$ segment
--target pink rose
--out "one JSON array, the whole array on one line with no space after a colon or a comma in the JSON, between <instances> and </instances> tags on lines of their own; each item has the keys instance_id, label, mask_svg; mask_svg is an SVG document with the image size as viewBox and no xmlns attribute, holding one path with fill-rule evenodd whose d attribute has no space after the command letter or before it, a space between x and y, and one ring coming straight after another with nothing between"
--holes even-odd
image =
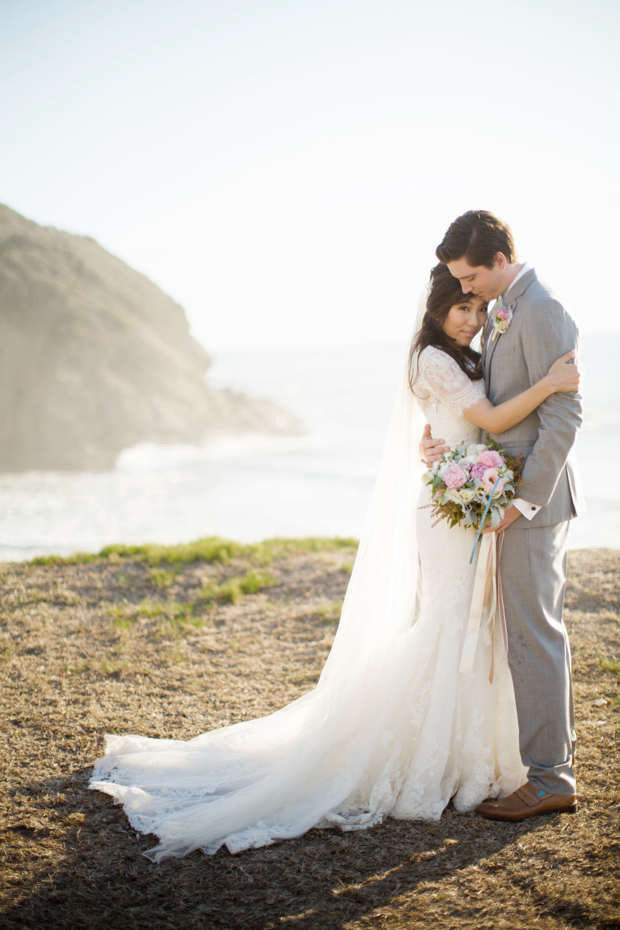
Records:
<instances>
[{"instance_id":1,"label":"pink rose","mask_svg":"<svg viewBox=\"0 0 620 930\"><path fill-rule=\"evenodd\" d=\"M471 470L472 477L482 480L488 466L483 464L474 464Z\"/></svg>"},{"instance_id":2,"label":"pink rose","mask_svg":"<svg viewBox=\"0 0 620 930\"><path fill-rule=\"evenodd\" d=\"M488 450L481 453L478 457L478 464L484 465L490 468L497 468L506 463L505 460L497 451Z\"/></svg>"},{"instance_id":3,"label":"pink rose","mask_svg":"<svg viewBox=\"0 0 620 930\"><path fill-rule=\"evenodd\" d=\"M484 473L482 480L485 485L489 488L492 488L499 477L497 470L494 468L488 468ZM496 490L500 493L504 487L504 483L502 479L499 479Z\"/></svg>"},{"instance_id":4,"label":"pink rose","mask_svg":"<svg viewBox=\"0 0 620 930\"><path fill-rule=\"evenodd\" d=\"M468 476L464 470L458 465L452 463L443 474L442 479L448 489L457 489L463 486L468 481Z\"/></svg>"}]
</instances>

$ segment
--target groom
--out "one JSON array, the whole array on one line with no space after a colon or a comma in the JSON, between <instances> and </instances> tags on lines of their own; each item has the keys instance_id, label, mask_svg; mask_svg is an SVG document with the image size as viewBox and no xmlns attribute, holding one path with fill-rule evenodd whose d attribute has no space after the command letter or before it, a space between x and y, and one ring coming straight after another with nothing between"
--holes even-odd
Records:
<instances>
[{"instance_id":1,"label":"groom","mask_svg":"<svg viewBox=\"0 0 620 930\"><path fill-rule=\"evenodd\" d=\"M507 798L480 803L476 811L489 819L517 821L543 813L575 808L576 786L573 768L574 738L569 644L562 617L566 577L567 537L570 520L585 509L571 452L582 418L581 397L576 393L554 393L518 425L495 438L512 456L522 452L526 460L518 496L495 531L505 531L501 560L501 574L508 633L508 658L515 692L522 762L528 769L528 782ZM575 322L527 263L518 263L510 227L487 211L469 211L452 222L435 254L461 283L463 292L497 302L483 334L482 366L489 399L497 406L539 381L557 358L579 344ZM436 462L447 448L441 438L431 438L429 426L422 441L423 458Z\"/></svg>"}]
</instances>

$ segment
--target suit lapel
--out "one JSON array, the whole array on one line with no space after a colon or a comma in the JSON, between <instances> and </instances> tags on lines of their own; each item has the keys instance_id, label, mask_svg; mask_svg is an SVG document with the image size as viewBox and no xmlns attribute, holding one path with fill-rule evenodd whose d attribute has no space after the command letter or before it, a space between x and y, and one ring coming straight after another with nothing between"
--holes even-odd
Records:
<instances>
[{"instance_id":1,"label":"suit lapel","mask_svg":"<svg viewBox=\"0 0 620 930\"><path fill-rule=\"evenodd\" d=\"M493 323L495 316L495 306L494 311L488 324L489 330L484 347L482 360L483 364L483 372L486 383L489 384L492 358L498 343L502 337L499 333L495 340L492 339ZM511 308L514 314L516 312L518 299L523 295L532 282L536 279L535 269L532 268L518 281L514 287L508 290L507 296L509 299L505 305Z\"/></svg>"},{"instance_id":2,"label":"suit lapel","mask_svg":"<svg viewBox=\"0 0 620 930\"><path fill-rule=\"evenodd\" d=\"M494 341L492 337L493 327L491 322L490 329L485 346L485 357L483 363L483 367L485 378L487 382L490 374L490 368L492 359L497 343L501 337L498 336ZM492 316L492 320L494 320L494 313Z\"/></svg>"},{"instance_id":3,"label":"suit lapel","mask_svg":"<svg viewBox=\"0 0 620 930\"><path fill-rule=\"evenodd\" d=\"M490 361L495 345L492 339L493 327L495 316L495 309L499 301L495 300L493 310L489 316L483 332L482 355L483 374L486 380L489 370Z\"/></svg>"}]
</instances>

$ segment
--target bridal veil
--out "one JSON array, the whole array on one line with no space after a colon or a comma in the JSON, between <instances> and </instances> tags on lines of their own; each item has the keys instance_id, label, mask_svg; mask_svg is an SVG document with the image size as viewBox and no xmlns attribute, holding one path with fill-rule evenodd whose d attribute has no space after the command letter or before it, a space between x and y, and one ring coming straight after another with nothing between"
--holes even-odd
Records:
<instances>
[{"instance_id":1,"label":"bridal veil","mask_svg":"<svg viewBox=\"0 0 620 930\"><path fill-rule=\"evenodd\" d=\"M303 834L312 827L339 824L343 829L357 829L382 821L389 812L400 787L394 777L391 738L407 684L407 668L399 665L400 641L414 623L418 582L418 554L415 535L415 513L419 494L421 411L409 386L407 365L403 363L403 375L392 414L387 441L347 592L335 641L316 688L272 715L208 732L188 741L147 738L136 735L106 737L106 755L96 762L90 787L110 794L123 806L132 825L141 832L157 834L160 842L145 854L155 862L170 856L182 856L197 848L213 854L224 844L232 852ZM425 308L426 290L418 308L417 332Z\"/></svg>"}]
</instances>

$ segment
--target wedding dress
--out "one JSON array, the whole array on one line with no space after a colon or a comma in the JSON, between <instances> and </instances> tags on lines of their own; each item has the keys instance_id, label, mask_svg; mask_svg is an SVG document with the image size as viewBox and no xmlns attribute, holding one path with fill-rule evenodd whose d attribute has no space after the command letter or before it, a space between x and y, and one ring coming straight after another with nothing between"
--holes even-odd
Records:
<instances>
[{"instance_id":1,"label":"wedding dress","mask_svg":"<svg viewBox=\"0 0 620 930\"><path fill-rule=\"evenodd\" d=\"M270 716L211 731L187 741L107 735L105 756L96 762L90 787L110 794L123 806L134 829L159 836L160 843L145 854L154 861L200 849L212 855L224 844L232 853L301 835L313 827L367 828L389 817L415 820L438 819L451 798L457 810L468 811L488 796L508 795L527 780L519 754L516 712L511 678L497 628L490 646L479 640L471 673L459 672L476 565L469 563L475 531L432 521L427 490L419 481L420 407L435 434L452 446L463 440L479 442L481 432L461 415L484 395L483 381L472 382L447 354L429 347L420 355L414 397L404 376L392 419L386 450L347 593L335 642L316 688ZM493 682L488 680L493 660Z\"/></svg>"}]
</instances>

